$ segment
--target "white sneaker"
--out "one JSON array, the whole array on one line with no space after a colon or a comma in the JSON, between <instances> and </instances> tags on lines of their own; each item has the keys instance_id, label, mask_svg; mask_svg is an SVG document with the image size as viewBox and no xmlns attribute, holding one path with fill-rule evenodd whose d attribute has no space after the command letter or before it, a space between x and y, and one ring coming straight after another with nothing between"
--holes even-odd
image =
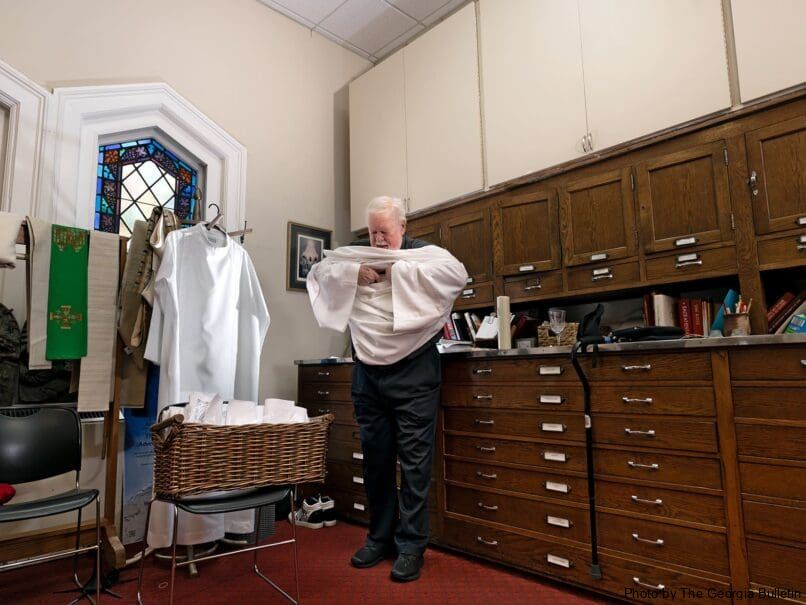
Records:
<instances>
[{"instance_id":1,"label":"white sneaker","mask_svg":"<svg viewBox=\"0 0 806 605\"><path fill-rule=\"evenodd\" d=\"M292 512L288 516L289 522L294 522L297 526L317 529L324 527L322 508L322 504L318 498L312 497L307 497L302 503L302 507L295 511L295 517L292 521Z\"/></svg>"},{"instance_id":2,"label":"white sneaker","mask_svg":"<svg viewBox=\"0 0 806 605\"><path fill-rule=\"evenodd\" d=\"M323 522L325 527L330 527L335 526L337 522L336 518L335 503L329 496L320 496L321 509Z\"/></svg>"}]
</instances>

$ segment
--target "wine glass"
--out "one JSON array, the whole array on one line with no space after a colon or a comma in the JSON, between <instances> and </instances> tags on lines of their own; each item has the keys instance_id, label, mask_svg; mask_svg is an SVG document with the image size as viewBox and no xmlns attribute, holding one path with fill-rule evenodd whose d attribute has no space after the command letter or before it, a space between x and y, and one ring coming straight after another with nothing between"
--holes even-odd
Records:
<instances>
[{"instance_id":1,"label":"wine glass","mask_svg":"<svg viewBox=\"0 0 806 605\"><path fill-rule=\"evenodd\" d=\"M566 326L566 311L563 309L551 308L549 311L550 328L557 335L557 345L560 346L560 337Z\"/></svg>"}]
</instances>

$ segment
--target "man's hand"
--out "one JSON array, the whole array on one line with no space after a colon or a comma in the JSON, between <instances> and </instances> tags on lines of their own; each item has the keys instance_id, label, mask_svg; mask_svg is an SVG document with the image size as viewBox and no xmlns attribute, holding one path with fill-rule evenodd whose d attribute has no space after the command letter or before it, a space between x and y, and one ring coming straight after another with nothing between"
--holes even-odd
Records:
<instances>
[{"instance_id":1,"label":"man's hand","mask_svg":"<svg viewBox=\"0 0 806 605\"><path fill-rule=\"evenodd\" d=\"M361 265L358 275L358 285L368 285L382 280L381 276L374 269L370 267L365 265Z\"/></svg>"}]
</instances>

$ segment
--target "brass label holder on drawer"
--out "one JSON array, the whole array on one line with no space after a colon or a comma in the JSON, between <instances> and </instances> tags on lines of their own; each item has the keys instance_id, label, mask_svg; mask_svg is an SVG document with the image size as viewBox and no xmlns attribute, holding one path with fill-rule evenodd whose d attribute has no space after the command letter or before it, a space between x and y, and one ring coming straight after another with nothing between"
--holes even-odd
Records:
<instances>
[{"instance_id":1,"label":"brass label holder on drawer","mask_svg":"<svg viewBox=\"0 0 806 605\"><path fill-rule=\"evenodd\" d=\"M546 524L553 526L559 527L565 529L569 529L573 527L573 522L568 519L560 517L550 515L546 515L545 520Z\"/></svg>"},{"instance_id":2,"label":"brass label holder on drawer","mask_svg":"<svg viewBox=\"0 0 806 605\"><path fill-rule=\"evenodd\" d=\"M567 569L573 568L573 563L569 559L548 553L547 553L545 557L547 563L553 565Z\"/></svg>"},{"instance_id":3,"label":"brass label holder on drawer","mask_svg":"<svg viewBox=\"0 0 806 605\"><path fill-rule=\"evenodd\" d=\"M543 451L541 455L545 461L559 462L564 463L568 462L569 458L567 454L563 452Z\"/></svg>"},{"instance_id":4,"label":"brass label holder on drawer","mask_svg":"<svg viewBox=\"0 0 806 605\"><path fill-rule=\"evenodd\" d=\"M704 264L698 253L692 253L690 254L679 255L676 257L675 268L678 269L683 268L689 266L700 266Z\"/></svg>"}]
</instances>

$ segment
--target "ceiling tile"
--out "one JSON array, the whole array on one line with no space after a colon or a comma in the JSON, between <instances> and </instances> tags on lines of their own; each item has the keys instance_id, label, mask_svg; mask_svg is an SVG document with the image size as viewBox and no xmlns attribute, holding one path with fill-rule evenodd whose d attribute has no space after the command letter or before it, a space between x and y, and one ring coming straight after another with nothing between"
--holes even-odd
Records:
<instances>
[{"instance_id":1,"label":"ceiling tile","mask_svg":"<svg viewBox=\"0 0 806 605\"><path fill-rule=\"evenodd\" d=\"M419 24L417 25L389 43L374 53L377 59L381 59L391 54L425 29L425 27Z\"/></svg>"},{"instance_id":2,"label":"ceiling tile","mask_svg":"<svg viewBox=\"0 0 806 605\"><path fill-rule=\"evenodd\" d=\"M270 8L301 24L305 27L309 28L313 28L315 24L280 4L272 0L259 0L261 3Z\"/></svg>"},{"instance_id":3,"label":"ceiling tile","mask_svg":"<svg viewBox=\"0 0 806 605\"><path fill-rule=\"evenodd\" d=\"M386 0L397 7L408 15L419 21L421 21L439 9L449 1L447 0Z\"/></svg>"},{"instance_id":4,"label":"ceiling tile","mask_svg":"<svg viewBox=\"0 0 806 605\"><path fill-rule=\"evenodd\" d=\"M439 20L447 16L463 5L467 4L470 0L450 0L433 13L427 16L423 21L424 25L431 26Z\"/></svg>"},{"instance_id":5,"label":"ceiling tile","mask_svg":"<svg viewBox=\"0 0 806 605\"><path fill-rule=\"evenodd\" d=\"M279 5L287 9L293 13L302 17L307 21L317 24L343 4L345 0L271 0L272 4Z\"/></svg>"},{"instance_id":6,"label":"ceiling tile","mask_svg":"<svg viewBox=\"0 0 806 605\"><path fill-rule=\"evenodd\" d=\"M415 21L401 13L381 0L348 0L332 14L320 23L321 27L369 53L373 54L378 50L416 25Z\"/></svg>"},{"instance_id":7,"label":"ceiling tile","mask_svg":"<svg viewBox=\"0 0 806 605\"><path fill-rule=\"evenodd\" d=\"M362 49L358 48L336 35L316 25L313 30L313 31L349 50L359 55L364 58L374 62L375 60L373 55Z\"/></svg>"}]
</instances>

